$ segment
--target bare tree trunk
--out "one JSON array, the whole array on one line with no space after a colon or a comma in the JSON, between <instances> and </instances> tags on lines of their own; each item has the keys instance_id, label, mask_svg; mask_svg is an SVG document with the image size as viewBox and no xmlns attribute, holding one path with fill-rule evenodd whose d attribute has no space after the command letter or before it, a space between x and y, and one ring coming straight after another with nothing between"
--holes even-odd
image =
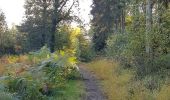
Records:
<instances>
[{"instance_id":1,"label":"bare tree trunk","mask_svg":"<svg viewBox=\"0 0 170 100\"><path fill-rule=\"evenodd\" d=\"M161 31L161 27L162 19L161 19L163 11L163 6L162 8L163 5L161 0L157 0L157 11L158 15L157 13L158 17L158 20L157 20L159 31Z\"/></svg>"},{"instance_id":2,"label":"bare tree trunk","mask_svg":"<svg viewBox=\"0 0 170 100\"><path fill-rule=\"evenodd\" d=\"M152 13L151 4L151 0L146 0L146 4L147 2L146 7L146 35L145 33L146 41L146 45L145 49L146 47L146 52L149 58L151 55L151 46L150 41L151 43L150 38L150 34L152 26Z\"/></svg>"},{"instance_id":3,"label":"bare tree trunk","mask_svg":"<svg viewBox=\"0 0 170 100\"><path fill-rule=\"evenodd\" d=\"M121 22L121 32L124 33L125 33L125 13L124 9L122 9Z\"/></svg>"},{"instance_id":4,"label":"bare tree trunk","mask_svg":"<svg viewBox=\"0 0 170 100\"><path fill-rule=\"evenodd\" d=\"M52 16L52 24L51 29L50 33L51 31L50 45L50 51L53 53L55 50L55 35L57 23L58 17L58 12L59 4L58 0L55 0L55 2L53 6L54 6L54 12Z\"/></svg>"},{"instance_id":5,"label":"bare tree trunk","mask_svg":"<svg viewBox=\"0 0 170 100\"><path fill-rule=\"evenodd\" d=\"M42 41L41 42L42 46L44 46L46 42L46 31L47 33L46 29L47 23L46 24L47 18L47 1L45 0L43 0L43 17L42 30Z\"/></svg>"},{"instance_id":6,"label":"bare tree trunk","mask_svg":"<svg viewBox=\"0 0 170 100\"><path fill-rule=\"evenodd\" d=\"M134 15L133 26L133 30L134 32L138 32L139 26L140 28L139 17L140 15L138 1L136 0L134 2L133 10L134 8L133 17Z\"/></svg>"},{"instance_id":7,"label":"bare tree trunk","mask_svg":"<svg viewBox=\"0 0 170 100\"><path fill-rule=\"evenodd\" d=\"M114 23L114 28L115 26L114 33L116 33L117 35L118 29L118 25L119 27L118 23L119 25L118 20L120 20L116 17L115 16Z\"/></svg>"}]
</instances>

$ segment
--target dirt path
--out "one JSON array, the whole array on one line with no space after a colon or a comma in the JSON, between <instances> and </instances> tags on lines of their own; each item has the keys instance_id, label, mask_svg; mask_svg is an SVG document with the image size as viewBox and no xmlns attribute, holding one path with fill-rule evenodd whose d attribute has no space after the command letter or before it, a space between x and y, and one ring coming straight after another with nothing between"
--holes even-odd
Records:
<instances>
[{"instance_id":1,"label":"dirt path","mask_svg":"<svg viewBox=\"0 0 170 100\"><path fill-rule=\"evenodd\" d=\"M98 81L92 73L86 70L82 67L80 67L80 72L82 75L85 85L86 93L84 97L83 96L83 100L106 100L106 99L103 94L98 83Z\"/></svg>"}]
</instances>

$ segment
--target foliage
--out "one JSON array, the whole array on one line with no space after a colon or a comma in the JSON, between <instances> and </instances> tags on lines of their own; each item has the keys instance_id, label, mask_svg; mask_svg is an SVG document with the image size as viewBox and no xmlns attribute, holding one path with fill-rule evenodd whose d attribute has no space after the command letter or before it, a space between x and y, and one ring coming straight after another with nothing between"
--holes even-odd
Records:
<instances>
[{"instance_id":1,"label":"foliage","mask_svg":"<svg viewBox=\"0 0 170 100\"><path fill-rule=\"evenodd\" d=\"M19 100L12 95L12 94L5 92L0 92L0 99L3 100Z\"/></svg>"},{"instance_id":2,"label":"foliage","mask_svg":"<svg viewBox=\"0 0 170 100\"><path fill-rule=\"evenodd\" d=\"M46 82L47 80L50 84L53 83L51 84L56 84L56 86L59 85L59 86L65 83L65 81L67 78L68 77L73 77L75 76L70 76L71 74L74 75L73 72L74 74L77 70L75 68L76 58L74 57L72 57L68 54L62 51L61 50L58 54L57 52L53 54L51 58L46 61L43 61L39 68L39 69L41 68L45 73L47 78Z\"/></svg>"},{"instance_id":3,"label":"foliage","mask_svg":"<svg viewBox=\"0 0 170 100\"><path fill-rule=\"evenodd\" d=\"M128 1L130 0L118 0L120 1L114 0L106 0L108 1L103 0L99 1L97 0L93 0L93 6L91 12L91 13L93 16L93 18L91 22L92 24L92 28L94 32L93 36L93 40L95 51L102 51L106 46L106 41L108 37L112 34L123 33L125 32L125 11L126 3L130 2Z\"/></svg>"},{"instance_id":4,"label":"foliage","mask_svg":"<svg viewBox=\"0 0 170 100\"><path fill-rule=\"evenodd\" d=\"M40 93L39 89L40 87L39 83L36 83L36 81L30 80L23 78L13 78L11 79L10 79L7 85L8 87L8 91L12 93L16 93L16 97L17 97L22 100L28 100L32 99L39 100L46 100L42 98L44 98L44 96Z\"/></svg>"},{"instance_id":5,"label":"foliage","mask_svg":"<svg viewBox=\"0 0 170 100\"><path fill-rule=\"evenodd\" d=\"M72 34L72 28L68 25L61 25L58 29L55 35L56 38L55 45L56 50L64 50L70 48L71 42L70 36L71 37L70 35Z\"/></svg>"},{"instance_id":6,"label":"foliage","mask_svg":"<svg viewBox=\"0 0 170 100\"><path fill-rule=\"evenodd\" d=\"M90 41L83 36L84 35L80 35L78 36L79 44L79 49L80 53L78 58L79 58L80 61L87 62L91 61L94 57L95 59L95 51L91 44L91 41Z\"/></svg>"},{"instance_id":7,"label":"foliage","mask_svg":"<svg viewBox=\"0 0 170 100\"><path fill-rule=\"evenodd\" d=\"M52 98L50 99L62 98L62 95L64 95L63 91L69 91L65 89L72 87L67 85L71 84L68 82L71 81L75 81L76 79L80 79L80 75L78 69L76 65L76 59L73 54L62 51L57 51L54 53L52 55L47 47L43 47L43 48L36 52L32 52L28 55L27 56L33 59L33 62L36 58L36 60L33 64L31 63L30 67L26 68L22 71L22 75L21 73L17 74L12 74L12 69L16 69L11 67L6 69L11 69L9 70L4 70L9 72L5 72L7 76L1 77L0 82L0 84L5 86L4 90L2 87L2 92L6 92L6 95L2 96L4 98L9 94L13 94L12 95L8 97L18 98L20 100L32 100L30 99L39 100L46 100ZM18 63L23 63L22 67L30 61L29 59L24 60L18 60L21 58L18 56L10 56L5 59L11 60L9 61L11 62L6 62L7 66L11 66L18 68L17 62ZM78 95L82 93L76 92L77 91L81 91L83 90L81 86L80 86L79 85L80 89L77 89L74 94L75 98L79 96ZM80 83L78 83L74 82L75 85ZM78 87L76 86L74 88Z\"/></svg>"},{"instance_id":8,"label":"foliage","mask_svg":"<svg viewBox=\"0 0 170 100\"><path fill-rule=\"evenodd\" d=\"M169 67L170 63L169 61L170 57L170 54L166 54L168 55L162 56L159 58L155 60L155 67L162 69L166 69L164 70L170 69L170 65Z\"/></svg>"},{"instance_id":9,"label":"foliage","mask_svg":"<svg viewBox=\"0 0 170 100\"><path fill-rule=\"evenodd\" d=\"M0 48L1 46L0 52L0 56L4 55L5 54L14 54L23 53L23 52L25 48L25 46L23 45L25 42L25 34L23 33L18 32L18 30L17 30L15 25L13 25L11 29L8 29L7 24L5 20L5 16L3 12L0 9Z\"/></svg>"},{"instance_id":10,"label":"foliage","mask_svg":"<svg viewBox=\"0 0 170 100\"><path fill-rule=\"evenodd\" d=\"M89 45L86 47L81 48L80 61L84 62L88 62L93 60L96 56L96 54L93 48L91 48L93 47Z\"/></svg>"},{"instance_id":11,"label":"foliage","mask_svg":"<svg viewBox=\"0 0 170 100\"><path fill-rule=\"evenodd\" d=\"M35 52L30 52L29 55L28 55L30 60L35 63L39 63L41 61L49 58L51 54L49 48L48 50L47 46L43 46L41 49Z\"/></svg>"},{"instance_id":12,"label":"foliage","mask_svg":"<svg viewBox=\"0 0 170 100\"><path fill-rule=\"evenodd\" d=\"M5 53L13 53L14 47L13 43L14 45L13 41L14 43L13 39L14 41L13 37L13 34L9 33L8 30L7 24L5 20L5 16L3 12L0 10L0 56Z\"/></svg>"},{"instance_id":13,"label":"foliage","mask_svg":"<svg viewBox=\"0 0 170 100\"><path fill-rule=\"evenodd\" d=\"M113 57L120 59L123 55L122 53L125 48L126 48L127 40L127 36L123 34L116 34L118 35L111 36L107 41L107 47L106 52L108 56Z\"/></svg>"},{"instance_id":14,"label":"foliage","mask_svg":"<svg viewBox=\"0 0 170 100\"><path fill-rule=\"evenodd\" d=\"M139 8L143 2L144 1L135 1L133 2L128 2L134 6L130 7L132 6L127 6L127 7L131 13L132 14L128 14L126 19L126 23L128 23L126 26L126 34L117 33L109 37L107 41L106 53L112 58L115 58L121 62L126 68L129 67L133 67L136 71L137 69L137 76L142 77L148 76L146 75L148 74L152 74L157 73L161 71L163 72L167 69L163 67L165 66L169 66L168 62L169 48L169 34L167 34L169 27L168 28L169 20L166 19L169 18L169 8L166 8L162 7L162 12L159 12L160 9L156 8L154 9L158 12L152 13L152 21L151 28L148 33L147 31L147 27L145 22L146 20L146 14L142 13L146 11L140 11ZM152 4L160 6L158 1ZM149 54L148 51L148 47L149 49ZM158 19L160 20L162 21L158 21ZM166 13L161 13L164 12Z\"/></svg>"},{"instance_id":15,"label":"foliage","mask_svg":"<svg viewBox=\"0 0 170 100\"><path fill-rule=\"evenodd\" d=\"M57 39L58 37L60 41L63 38L59 36L59 34L56 35L56 33L60 33L58 31L59 27L57 26L63 25L64 22L68 22L73 19L73 14L71 14L73 7L76 8L78 5L78 1L76 0L71 1L69 0L61 1L63 0L53 0L55 1L47 0L42 0L38 1L34 0L26 0L24 7L25 7L25 19L22 24L21 26L18 26L18 30L21 32L27 33L27 35L26 39L27 43L26 45L29 46L26 48L30 51L33 50L37 50L39 49L46 44L49 45L47 46L54 49L53 51L54 53L55 47L59 48L61 48L61 45L59 45L59 47L57 47L58 45L55 45L55 44L58 40ZM61 41L59 42L64 42L62 41Z\"/></svg>"},{"instance_id":16,"label":"foliage","mask_svg":"<svg viewBox=\"0 0 170 100\"><path fill-rule=\"evenodd\" d=\"M82 66L87 69L91 71L96 75L99 80L100 84L101 84L102 88L108 97L108 100L113 100L113 98L116 100L157 100L161 100L163 99L168 100L169 98L169 79L166 79L166 81L160 77L163 77L159 74L153 76L149 75L144 78L140 80L135 77L136 70L130 69L124 69L120 64L115 61L109 59L103 58L98 58L93 61L89 63L83 63Z\"/></svg>"}]
</instances>

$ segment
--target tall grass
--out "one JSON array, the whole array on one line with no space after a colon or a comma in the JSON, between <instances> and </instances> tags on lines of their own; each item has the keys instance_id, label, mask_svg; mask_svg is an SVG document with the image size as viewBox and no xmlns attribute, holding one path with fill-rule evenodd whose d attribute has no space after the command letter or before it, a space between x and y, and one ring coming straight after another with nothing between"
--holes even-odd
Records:
<instances>
[{"instance_id":1,"label":"tall grass","mask_svg":"<svg viewBox=\"0 0 170 100\"><path fill-rule=\"evenodd\" d=\"M158 88L154 90L148 89L153 86L150 86L151 85L153 84L149 82L154 82L152 79L153 78L147 78L147 76L144 80L136 79L135 75L136 71L132 69L123 69L119 63L115 61L113 61L106 59L101 58L88 63L83 63L82 66L91 71L96 75L101 83L102 88L104 91L109 100L170 100L170 85L164 85L163 88L161 84L160 88L160 92ZM149 88L145 86L150 83ZM155 84L157 83L153 83Z\"/></svg>"},{"instance_id":2,"label":"tall grass","mask_svg":"<svg viewBox=\"0 0 170 100\"><path fill-rule=\"evenodd\" d=\"M121 75L117 75L121 73L117 73L118 69L117 71L118 68L117 68L119 64L114 62L114 63L106 59L101 59L103 60L97 60L87 64L84 64L84 66L86 66L89 70L93 71L96 75L101 81L102 82L101 84L103 87L104 92L106 93L109 99L110 100L126 100L127 96L128 98L127 87L128 83L129 83L132 76L132 74L130 72L126 71L122 74Z\"/></svg>"},{"instance_id":3,"label":"tall grass","mask_svg":"<svg viewBox=\"0 0 170 100\"><path fill-rule=\"evenodd\" d=\"M157 96L157 100L170 100L170 84L168 85L164 85L161 89Z\"/></svg>"},{"instance_id":4,"label":"tall grass","mask_svg":"<svg viewBox=\"0 0 170 100\"><path fill-rule=\"evenodd\" d=\"M3 75L5 67L4 69L4 67L5 65L0 63L0 76Z\"/></svg>"}]
</instances>

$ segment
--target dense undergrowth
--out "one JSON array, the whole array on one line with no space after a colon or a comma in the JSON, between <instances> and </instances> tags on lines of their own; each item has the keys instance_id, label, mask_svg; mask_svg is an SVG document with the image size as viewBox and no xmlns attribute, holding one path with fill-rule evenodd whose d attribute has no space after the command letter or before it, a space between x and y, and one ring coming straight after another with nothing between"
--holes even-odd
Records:
<instances>
[{"instance_id":1,"label":"dense undergrowth","mask_svg":"<svg viewBox=\"0 0 170 100\"><path fill-rule=\"evenodd\" d=\"M40 50L35 52L30 52L30 53L26 55L15 56L9 55L11 56L5 56L1 58L0 69L1 76L0 79L0 100L80 100L83 92L83 83L78 79L80 79L80 75L78 71L78 69L76 65L76 58L73 53L61 51L56 52L51 54L48 48L44 47Z\"/></svg>"},{"instance_id":2,"label":"dense undergrowth","mask_svg":"<svg viewBox=\"0 0 170 100\"><path fill-rule=\"evenodd\" d=\"M93 71L100 80L104 91L109 100L169 100L170 98L169 93L170 95L170 80L168 74L170 72L164 72L164 74L161 73L158 74L148 75L142 78L137 77L137 70L134 68L124 68L121 64L116 61L111 60L109 59L101 58L97 58L97 59L89 63L83 63L83 67L84 66L89 70ZM164 75L165 73L168 75Z\"/></svg>"}]
</instances>

